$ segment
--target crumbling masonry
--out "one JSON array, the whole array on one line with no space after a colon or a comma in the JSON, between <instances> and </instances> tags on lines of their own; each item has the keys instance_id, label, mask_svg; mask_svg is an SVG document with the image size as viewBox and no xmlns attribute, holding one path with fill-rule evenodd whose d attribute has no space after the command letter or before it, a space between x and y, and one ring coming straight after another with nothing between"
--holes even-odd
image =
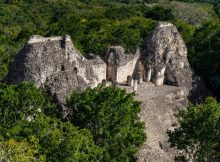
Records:
<instances>
[{"instance_id":1,"label":"crumbling masonry","mask_svg":"<svg viewBox=\"0 0 220 162\"><path fill-rule=\"evenodd\" d=\"M169 23L162 22L158 24L143 42L141 46L133 53L127 54L123 48L119 46L108 47L105 58L101 58L92 54L82 55L73 45L71 39L68 35L63 37L51 37L47 38L33 35L15 59L9 70L9 72L5 80L12 84L18 83L22 81L29 81L44 89L51 94L56 103L60 105L64 111L69 111L64 107L65 99L70 95L73 90L81 91L87 87L94 87L101 83L107 86L109 85L118 86L125 88L130 92L132 91L137 92L136 98L142 102L142 109L140 115L141 119L145 124L148 135L148 140L140 150L138 157L138 162L146 162L150 161L159 162L172 162L175 155L175 151L171 150L167 141L167 136L166 131L176 122L173 119L173 114L176 110L187 106L189 96L196 100L203 95L206 89L200 78L195 76L189 65L187 58L187 50L185 44L175 26Z\"/></svg>"},{"instance_id":2,"label":"crumbling masonry","mask_svg":"<svg viewBox=\"0 0 220 162\"><path fill-rule=\"evenodd\" d=\"M99 56L95 56L91 54L84 56L73 46L71 39L68 35L64 37L51 37L47 38L39 36L32 36L20 53L16 57L14 62L10 68L7 78L7 82L14 84L23 81L30 81L35 83L39 87L46 89L58 103L64 103L67 96L69 96L72 90L82 90L88 86L93 87L99 83L106 82L106 85L109 81L119 83L126 83L131 86L137 83L147 82L151 81L157 86L165 84L163 83L179 86L185 86L190 89L192 85L192 73L187 60L187 52L185 44L182 39L175 26L169 23L159 23L157 26L145 40L142 45L138 48L134 54L127 54L122 46L112 46L108 48L105 59L101 59Z\"/></svg>"}]
</instances>

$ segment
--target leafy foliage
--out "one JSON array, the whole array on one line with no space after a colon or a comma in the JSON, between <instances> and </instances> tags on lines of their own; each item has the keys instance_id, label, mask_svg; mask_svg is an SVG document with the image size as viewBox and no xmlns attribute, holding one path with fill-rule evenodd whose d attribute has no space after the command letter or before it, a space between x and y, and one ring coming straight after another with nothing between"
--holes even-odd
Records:
<instances>
[{"instance_id":1,"label":"leafy foliage","mask_svg":"<svg viewBox=\"0 0 220 162\"><path fill-rule=\"evenodd\" d=\"M180 0L178 1L191 2L203 2L207 3L216 4L220 3L220 1L218 0Z\"/></svg>"},{"instance_id":2,"label":"leafy foliage","mask_svg":"<svg viewBox=\"0 0 220 162\"><path fill-rule=\"evenodd\" d=\"M73 116L69 116L71 121L61 121L57 115L57 107L51 103L50 99L45 93L38 89L33 84L24 82L17 85L12 85L0 84L0 136L0 152L2 160L11 161L66 161L80 161L84 162L88 161L130 161L134 160L136 152L145 140L146 136L144 130L144 125L139 121L138 113L140 110L140 103L134 100L133 94L126 94L125 90L115 89L111 87L105 88L100 86L94 89L89 88L81 94L74 92L67 103L73 112ZM77 125L80 129L76 128Z\"/></svg>"},{"instance_id":3,"label":"leafy foliage","mask_svg":"<svg viewBox=\"0 0 220 162\"><path fill-rule=\"evenodd\" d=\"M157 20L160 20L165 21L174 19L174 15L172 14L172 10L170 9L166 9L162 7L158 6L154 7L145 13L145 17L150 18Z\"/></svg>"},{"instance_id":4,"label":"leafy foliage","mask_svg":"<svg viewBox=\"0 0 220 162\"><path fill-rule=\"evenodd\" d=\"M105 53L107 47L111 45L122 45L129 52L134 51L144 38L144 37L154 26L154 21L144 18L144 11L148 8L141 5L135 5L128 3L121 2L119 6L114 0L111 5L108 1L106 6L99 4L95 5L88 3L81 2L77 0L70 0L48 1L49 0L35 1L31 0L15 1L11 0L6 2L8 4L0 4L0 80L4 77L7 72L8 66L14 58L15 54L19 52L24 44L29 39L31 35L37 35L37 34L45 36L60 35L70 34L76 47L84 53L92 53L102 55ZM143 30L143 26L146 33L142 36ZM138 25L131 25L134 23Z\"/></svg>"},{"instance_id":5,"label":"leafy foliage","mask_svg":"<svg viewBox=\"0 0 220 162\"><path fill-rule=\"evenodd\" d=\"M214 98L208 97L204 104L195 105L191 105L185 110L179 112L177 116L180 124L179 127L175 128L174 131L168 131L169 137L169 141L171 142L171 146L175 147L181 150L183 150L186 155L183 159L188 160L190 159L194 161L220 161L220 155L219 151L220 145L219 141L220 133L220 104Z\"/></svg>"},{"instance_id":6,"label":"leafy foliage","mask_svg":"<svg viewBox=\"0 0 220 162\"><path fill-rule=\"evenodd\" d=\"M71 96L67 101L67 105L72 111L72 116L68 116L73 124L78 126L81 128L87 128L92 132L95 143L99 146L107 150L108 155L105 155L107 161L129 161L133 160L138 149L142 145L145 140L144 125L140 121L138 114L140 111L140 103L135 100L132 94L126 94L126 91L118 88L108 87L105 88L101 86L97 86L99 87L93 89L89 88L81 93L73 92Z\"/></svg>"},{"instance_id":7,"label":"leafy foliage","mask_svg":"<svg viewBox=\"0 0 220 162\"><path fill-rule=\"evenodd\" d=\"M80 161L84 162L95 161L100 161L102 158L102 149L95 145L91 133L87 130L79 130L70 123L68 122L63 122L56 118L48 117L44 115L40 116L31 122L24 121L20 121L17 125L7 130L7 134L3 135L7 138L8 136L15 139L20 140L24 140L28 139L29 135L35 136L39 141L39 148L38 152L34 155L36 159L41 159L41 161Z\"/></svg>"},{"instance_id":8,"label":"leafy foliage","mask_svg":"<svg viewBox=\"0 0 220 162\"><path fill-rule=\"evenodd\" d=\"M220 96L219 89L220 91L220 63L219 65L220 59L220 53L219 49L220 41L220 23L218 22L206 22L200 27L196 29L192 39L190 43L189 54L189 56L191 63L196 70L205 80L208 86L219 96Z\"/></svg>"},{"instance_id":9,"label":"leafy foliage","mask_svg":"<svg viewBox=\"0 0 220 162\"><path fill-rule=\"evenodd\" d=\"M12 138L8 140L1 143L0 144L0 161L14 162L18 162L23 161L21 162L37 161L37 160L34 156L38 150L38 149L36 146L37 142L35 138L35 137L32 136L31 143L25 142L26 141L21 141L19 142L13 139Z\"/></svg>"},{"instance_id":10,"label":"leafy foliage","mask_svg":"<svg viewBox=\"0 0 220 162\"><path fill-rule=\"evenodd\" d=\"M177 21L182 21L189 24L196 26L196 27L201 25L203 21L218 21L218 17L214 10L214 8L212 4L200 3L188 3L175 1L171 1L171 2L163 4L158 4L158 6L160 6L164 8L172 10L172 13L175 19L179 20Z\"/></svg>"},{"instance_id":11,"label":"leafy foliage","mask_svg":"<svg viewBox=\"0 0 220 162\"><path fill-rule=\"evenodd\" d=\"M101 161L103 152L102 149L95 145L90 132L84 129L79 130L69 122L64 122L56 117L56 113L53 109L57 109L44 94L31 83L22 83L18 85L9 85L1 84L0 89L0 120L1 118L0 127L0 152L2 160L11 161L80 161Z\"/></svg>"},{"instance_id":12,"label":"leafy foliage","mask_svg":"<svg viewBox=\"0 0 220 162\"><path fill-rule=\"evenodd\" d=\"M18 85L12 85L0 84L0 120L1 126L8 127L14 126L13 125L17 122L21 120L31 120L38 116L41 112L42 111L48 114L51 113L55 113L55 106L49 102L49 97L48 97L38 89L31 83L26 83L24 82Z\"/></svg>"}]
</instances>

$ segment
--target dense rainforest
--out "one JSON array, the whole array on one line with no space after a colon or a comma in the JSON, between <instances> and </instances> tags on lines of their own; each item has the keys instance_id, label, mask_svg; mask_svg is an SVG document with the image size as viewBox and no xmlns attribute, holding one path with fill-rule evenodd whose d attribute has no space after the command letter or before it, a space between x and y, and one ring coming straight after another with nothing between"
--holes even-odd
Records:
<instances>
[{"instance_id":1,"label":"dense rainforest","mask_svg":"<svg viewBox=\"0 0 220 162\"><path fill-rule=\"evenodd\" d=\"M220 0L181 0L177 1L167 0L0 0L0 82L6 76L8 68L17 54L32 35L53 36L70 34L74 44L83 54L90 53L103 56L110 45L122 45L128 53L132 53L142 42L159 21L168 21L176 25L188 47L188 58L191 65L195 70L205 81L207 85L214 93L216 97L220 98ZM134 161L138 148L142 145L146 138L143 125L137 115L140 111L140 103L134 99L133 94L126 94L125 91L119 89L98 87L94 89L89 88L83 93L73 92L71 97L67 101L66 106L75 112L76 116L70 116L66 122L62 120L61 113L46 94L30 83L21 83L17 85L8 85L1 82L0 87L0 161L98 161ZM207 112L213 117L215 127L219 127L219 105L215 99L209 99L206 104L199 106L191 106L188 115L185 111L181 117L187 119L181 123L189 122L193 123L191 116L198 116L198 121L204 120ZM175 146L185 149L188 145L182 145L176 141L179 134L174 132L171 136ZM177 130L184 133L193 129L184 127ZM217 153L216 145L213 141L213 154ZM198 113L204 105L206 108L202 114ZM214 125L207 121L207 124L210 128ZM220 137L213 132L215 139ZM203 134L207 134L206 130L203 132L197 131ZM198 138L186 140L192 141ZM199 138L204 136L198 134Z\"/></svg>"}]
</instances>

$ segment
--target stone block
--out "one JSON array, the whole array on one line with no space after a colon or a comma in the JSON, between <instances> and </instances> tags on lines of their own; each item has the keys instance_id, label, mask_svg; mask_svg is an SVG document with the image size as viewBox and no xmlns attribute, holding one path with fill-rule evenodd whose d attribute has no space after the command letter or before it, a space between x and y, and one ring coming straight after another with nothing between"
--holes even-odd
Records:
<instances>
[{"instance_id":1,"label":"stone block","mask_svg":"<svg viewBox=\"0 0 220 162\"><path fill-rule=\"evenodd\" d=\"M163 85L164 81L164 76L162 76L155 78L154 81L155 86L158 86Z\"/></svg>"},{"instance_id":2,"label":"stone block","mask_svg":"<svg viewBox=\"0 0 220 162\"><path fill-rule=\"evenodd\" d=\"M129 86L133 86L133 80L132 76L128 75L127 78L127 85Z\"/></svg>"},{"instance_id":3,"label":"stone block","mask_svg":"<svg viewBox=\"0 0 220 162\"><path fill-rule=\"evenodd\" d=\"M152 69L148 69L148 71L146 73L146 81L149 82L150 82L151 78L152 71L150 70Z\"/></svg>"},{"instance_id":4,"label":"stone block","mask_svg":"<svg viewBox=\"0 0 220 162\"><path fill-rule=\"evenodd\" d=\"M136 95L137 92L138 80L135 79L133 85L133 91Z\"/></svg>"},{"instance_id":5,"label":"stone block","mask_svg":"<svg viewBox=\"0 0 220 162\"><path fill-rule=\"evenodd\" d=\"M138 84L142 84L143 83L143 79L142 74L141 72L137 72L137 76Z\"/></svg>"},{"instance_id":6,"label":"stone block","mask_svg":"<svg viewBox=\"0 0 220 162\"><path fill-rule=\"evenodd\" d=\"M102 84L105 88L107 84L107 80L105 79L102 80Z\"/></svg>"},{"instance_id":7,"label":"stone block","mask_svg":"<svg viewBox=\"0 0 220 162\"><path fill-rule=\"evenodd\" d=\"M120 84L116 81L113 81L112 84L114 88L118 87L119 85Z\"/></svg>"}]
</instances>

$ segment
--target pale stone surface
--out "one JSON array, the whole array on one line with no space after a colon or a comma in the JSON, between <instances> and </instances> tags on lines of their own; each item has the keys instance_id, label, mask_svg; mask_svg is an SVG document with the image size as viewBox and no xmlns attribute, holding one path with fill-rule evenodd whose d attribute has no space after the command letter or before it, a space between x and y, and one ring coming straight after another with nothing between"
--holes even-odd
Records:
<instances>
[{"instance_id":1,"label":"pale stone surface","mask_svg":"<svg viewBox=\"0 0 220 162\"><path fill-rule=\"evenodd\" d=\"M143 77L141 72L137 72L136 76L137 75L138 84L142 84L143 82Z\"/></svg>"},{"instance_id":2,"label":"pale stone surface","mask_svg":"<svg viewBox=\"0 0 220 162\"><path fill-rule=\"evenodd\" d=\"M174 157L177 152L169 147L168 138L166 131L174 128L173 126L176 121L175 117L173 115L177 110L185 108L188 104L187 94L185 89L180 87L171 86L165 85L159 86L155 86L150 82L144 82L143 84L139 84L137 88L137 94L135 98L142 102L141 107L142 107L140 115L141 119L145 124L147 136L147 140L144 145L140 150L138 154L138 162L170 162L174 161ZM119 87L127 89L128 92L133 92L132 87L126 86L121 86Z\"/></svg>"},{"instance_id":3,"label":"pale stone surface","mask_svg":"<svg viewBox=\"0 0 220 162\"><path fill-rule=\"evenodd\" d=\"M196 76L191 68L187 59L187 49L185 44L180 34L177 29L173 24L166 22L160 22L154 30L147 37L143 43L141 47L141 57L140 59L145 67L146 71L151 67L152 73L152 79L154 82L158 80L156 85L161 84L163 79L162 75L160 73L164 73L164 84L172 85L186 88L188 93L191 100L200 100L198 96L203 96L207 95L207 90L202 79ZM160 79L155 79L160 75ZM165 70L159 71L165 67ZM156 72L160 71L159 74Z\"/></svg>"},{"instance_id":4,"label":"pale stone surface","mask_svg":"<svg viewBox=\"0 0 220 162\"><path fill-rule=\"evenodd\" d=\"M160 76L154 79L154 83L156 86L160 86L164 84L164 76Z\"/></svg>"},{"instance_id":5,"label":"pale stone surface","mask_svg":"<svg viewBox=\"0 0 220 162\"><path fill-rule=\"evenodd\" d=\"M145 81L150 82L151 78L151 69L149 68L146 73L147 77L146 76L147 80Z\"/></svg>"},{"instance_id":6,"label":"pale stone surface","mask_svg":"<svg viewBox=\"0 0 220 162\"><path fill-rule=\"evenodd\" d=\"M165 79L164 74L166 67L162 67L161 69L157 69L155 72L155 76L153 82L156 86L159 86L164 84L164 77Z\"/></svg>"},{"instance_id":7,"label":"pale stone surface","mask_svg":"<svg viewBox=\"0 0 220 162\"><path fill-rule=\"evenodd\" d=\"M52 37L46 37L48 38L37 35L33 35L27 43L28 44L41 43L39 42L43 43L41 42L55 41L60 41L64 38L60 36Z\"/></svg>"},{"instance_id":8,"label":"pale stone surface","mask_svg":"<svg viewBox=\"0 0 220 162\"><path fill-rule=\"evenodd\" d=\"M93 71L97 77L98 82L96 83L101 83L103 79L106 79L107 66L105 62L98 56L97 56L90 54L85 57L87 58L89 63L93 70Z\"/></svg>"},{"instance_id":9,"label":"pale stone surface","mask_svg":"<svg viewBox=\"0 0 220 162\"><path fill-rule=\"evenodd\" d=\"M118 82L122 82L126 81L127 74L128 75L132 75L134 71L136 63L138 58L136 56L135 58L131 60L125 65L119 66L117 70L118 70L117 73L117 80Z\"/></svg>"},{"instance_id":10,"label":"pale stone surface","mask_svg":"<svg viewBox=\"0 0 220 162\"><path fill-rule=\"evenodd\" d=\"M138 84L138 80L135 79L133 82L133 92L136 93L137 93Z\"/></svg>"},{"instance_id":11,"label":"pale stone surface","mask_svg":"<svg viewBox=\"0 0 220 162\"><path fill-rule=\"evenodd\" d=\"M107 79L110 80L115 80L119 82L126 82L128 74L129 75L133 75L136 64L140 56L139 50L137 50L135 54L126 54L124 48L120 46L112 46L108 49L106 58L107 66Z\"/></svg>"},{"instance_id":12,"label":"pale stone surface","mask_svg":"<svg viewBox=\"0 0 220 162\"><path fill-rule=\"evenodd\" d=\"M61 37L52 37L46 38L37 36L31 38L22 50L16 57L14 62L11 66L8 74L6 78L8 82L14 84L18 83L22 81L27 81L34 82L37 86L45 89L53 96L54 100L60 104L65 102L66 97L69 96L72 90L83 90L85 87L97 85L98 79L89 63L89 61L82 56L74 47L69 36Z\"/></svg>"}]
</instances>

